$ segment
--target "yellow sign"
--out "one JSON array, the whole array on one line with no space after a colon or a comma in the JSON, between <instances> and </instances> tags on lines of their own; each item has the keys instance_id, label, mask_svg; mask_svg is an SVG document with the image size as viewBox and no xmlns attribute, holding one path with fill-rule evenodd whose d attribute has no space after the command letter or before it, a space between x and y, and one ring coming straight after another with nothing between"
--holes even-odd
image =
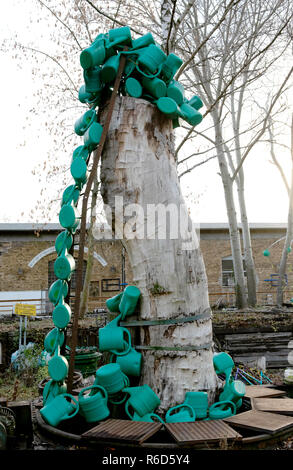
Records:
<instances>
[{"instance_id":1,"label":"yellow sign","mask_svg":"<svg viewBox=\"0 0 293 470\"><path fill-rule=\"evenodd\" d=\"M17 303L15 306L15 314L17 315L36 316L36 305L32 305L26 304Z\"/></svg>"}]
</instances>

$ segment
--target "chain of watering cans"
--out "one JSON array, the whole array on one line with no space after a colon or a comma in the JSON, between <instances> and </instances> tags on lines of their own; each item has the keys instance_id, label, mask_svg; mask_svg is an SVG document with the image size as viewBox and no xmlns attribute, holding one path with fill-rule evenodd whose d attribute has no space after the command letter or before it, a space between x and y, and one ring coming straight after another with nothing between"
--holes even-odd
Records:
<instances>
[{"instance_id":1,"label":"chain of watering cans","mask_svg":"<svg viewBox=\"0 0 293 470\"><path fill-rule=\"evenodd\" d=\"M150 32L137 39L132 40L130 28L127 26L110 30L107 34L99 34L89 47L83 50L80 55L80 63L83 69L84 82L79 91L79 100L92 106L102 105L105 100L107 100L118 71L120 57L121 53L126 55L126 63L119 90L120 94L144 99L156 105L160 111L172 119L173 128L179 127L179 120L182 119L194 127L202 121L202 116L199 110L203 105L201 99L195 94L190 100L186 99L183 85L174 79L176 73L184 62L173 53L166 55L154 39ZM81 118L83 122L92 117L89 111ZM127 46L127 51L123 50Z\"/></svg>"}]
</instances>

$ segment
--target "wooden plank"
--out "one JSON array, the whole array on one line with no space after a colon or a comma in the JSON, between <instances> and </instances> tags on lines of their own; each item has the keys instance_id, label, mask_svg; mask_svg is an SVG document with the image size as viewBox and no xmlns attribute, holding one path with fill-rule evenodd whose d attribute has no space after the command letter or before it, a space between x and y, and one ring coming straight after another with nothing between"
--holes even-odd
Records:
<instances>
[{"instance_id":1,"label":"wooden plank","mask_svg":"<svg viewBox=\"0 0 293 470\"><path fill-rule=\"evenodd\" d=\"M140 444L145 441L161 429L162 425L161 423L142 422L117 419L108 419L108 420L99 424L82 435L82 437L88 439L112 441L130 441L137 444Z\"/></svg>"},{"instance_id":2,"label":"wooden plank","mask_svg":"<svg viewBox=\"0 0 293 470\"><path fill-rule=\"evenodd\" d=\"M193 444L217 442L225 439L226 441L237 440L241 440L242 436L221 420L212 420L210 421L187 422L179 423L169 423L165 425L166 429L179 444Z\"/></svg>"},{"instance_id":3,"label":"wooden plank","mask_svg":"<svg viewBox=\"0 0 293 470\"><path fill-rule=\"evenodd\" d=\"M232 427L249 429L257 431L266 432L272 434L279 431L292 427L293 430L293 417L286 416L278 414L266 412L255 410L250 410L225 419L223 420L227 423Z\"/></svg>"},{"instance_id":4,"label":"wooden plank","mask_svg":"<svg viewBox=\"0 0 293 470\"><path fill-rule=\"evenodd\" d=\"M281 397L286 395L286 391L276 389L268 387L265 387L261 385L247 385L246 388L245 397L252 398L262 398L277 397Z\"/></svg>"},{"instance_id":5,"label":"wooden plank","mask_svg":"<svg viewBox=\"0 0 293 470\"><path fill-rule=\"evenodd\" d=\"M293 399L289 398L251 398L251 404L252 408L259 411L269 412L293 416Z\"/></svg>"}]
</instances>

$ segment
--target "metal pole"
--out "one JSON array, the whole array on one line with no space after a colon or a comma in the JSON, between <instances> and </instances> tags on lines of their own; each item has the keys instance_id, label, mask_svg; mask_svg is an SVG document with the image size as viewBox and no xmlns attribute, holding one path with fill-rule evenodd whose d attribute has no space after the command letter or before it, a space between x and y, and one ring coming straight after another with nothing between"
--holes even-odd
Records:
<instances>
[{"instance_id":1,"label":"metal pole","mask_svg":"<svg viewBox=\"0 0 293 470\"><path fill-rule=\"evenodd\" d=\"M74 369L75 351L77 343L78 324L80 304L80 299L82 287L82 277L83 261L86 230L86 225L87 205L92 185L97 173L98 162L101 156L107 135L120 82L126 59L125 54L120 57L120 62L118 71L110 101L107 116L104 124L100 142L94 156L93 165L86 187L83 199L79 242L79 250L76 277L75 304L74 307L74 316L72 328L71 349L69 367L67 386L67 392L72 394L73 377Z\"/></svg>"}]
</instances>

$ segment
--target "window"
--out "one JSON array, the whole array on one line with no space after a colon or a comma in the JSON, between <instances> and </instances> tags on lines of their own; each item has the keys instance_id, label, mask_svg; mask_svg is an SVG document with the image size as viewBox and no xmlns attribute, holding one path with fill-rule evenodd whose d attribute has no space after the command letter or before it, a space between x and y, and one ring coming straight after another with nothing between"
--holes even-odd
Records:
<instances>
[{"instance_id":1,"label":"window","mask_svg":"<svg viewBox=\"0 0 293 470\"><path fill-rule=\"evenodd\" d=\"M51 260L48 264L48 288L50 288L50 287L55 280L57 280L57 278L55 275L54 270L54 266L55 260ZM71 290L75 290L76 286L76 270L72 273L71 280ZM87 265L87 261L83 259L83 266L82 281L82 285L84 282ZM77 266L77 259L75 259L76 264Z\"/></svg>"},{"instance_id":2,"label":"window","mask_svg":"<svg viewBox=\"0 0 293 470\"><path fill-rule=\"evenodd\" d=\"M222 258L222 286L225 287L232 287L235 285L234 274L233 261L232 256L230 256ZM246 271L244 258L243 261L244 274L246 277Z\"/></svg>"},{"instance_id":3,"label":"window","mask_svg":"<svg viewBox=\"0 0 293 470\"><path fill-rule=\"evenodd\" d=\"M103 279L102 282L102 292L107 292L120 291L121 289L120 278L117 278L113 279Z\"/></svg>"}]
</instances>

